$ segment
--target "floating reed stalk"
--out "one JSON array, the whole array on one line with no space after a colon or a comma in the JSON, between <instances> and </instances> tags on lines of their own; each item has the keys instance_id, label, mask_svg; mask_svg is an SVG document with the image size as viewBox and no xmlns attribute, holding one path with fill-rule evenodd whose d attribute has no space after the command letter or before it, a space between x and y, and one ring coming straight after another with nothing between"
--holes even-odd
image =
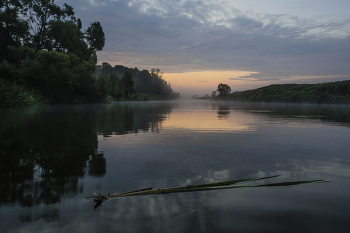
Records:
<instances>
[{"instance_id":1,"label":"floating reed stalk","mask_svg":"<svg viewBox=\"0 0 350 233\"><path fill-rule=\"evenodd\" d=\"M329 182L326 180L314 180L304 181L282 182L278 183L258 184L236 184L238 183L268 179L274 178L280 175L274 175L276 176L271 176L259 178L242 179L213 183L197 185L192 185L176 187L158 189L148 188L132 191L127 192L104 195L99 193L94 193L97 195L88 197L86 198L92 199L96 202L95 209L105 201L112 198L117 198L131 196L149 195L164 194L187 192L204 191L224 189L240 188L249 187L258 187L281 186L287 186L304 184L308 183L312 183Z\"/></svg>"}]
</instances>

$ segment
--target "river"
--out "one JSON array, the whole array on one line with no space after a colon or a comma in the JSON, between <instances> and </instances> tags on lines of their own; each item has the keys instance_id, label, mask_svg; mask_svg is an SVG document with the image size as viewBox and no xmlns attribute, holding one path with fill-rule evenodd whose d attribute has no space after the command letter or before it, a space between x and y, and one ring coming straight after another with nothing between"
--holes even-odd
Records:
<instances>
[{"instance_id":1,"label":"river","mask_svg":"<svg viewBox=\"0 0 350 233\"><path fill-rule=\"evenodd\" d=\"M204 101L124 102L102 105L67 105L6 109L0 109L0 225L2 233L29 232L106 232L261 232L350 232L350 106L341 105L247 103ZM202 184L238 179L271 176L279 176L259 183L302 181L323 179L331 182L301 184L292 186L258 187L118 198L109 200L94 209L95 203L90 199L84 198L97 192L103 194L130 191L149 187L160 188Z\"/></svg>"}]
</instances>

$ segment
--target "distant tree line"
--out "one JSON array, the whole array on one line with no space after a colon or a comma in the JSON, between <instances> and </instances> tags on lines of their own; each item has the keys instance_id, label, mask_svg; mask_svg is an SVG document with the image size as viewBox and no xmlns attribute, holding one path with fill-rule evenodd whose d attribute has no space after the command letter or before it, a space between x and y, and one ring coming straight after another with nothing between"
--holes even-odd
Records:
<instances>
[{"instance_id":1,"label":"distant tree line","mask_svg":"<svg viewBox=\"0 0 350 233\"><path fill-rule=\"evenodd\" d=\"M113 68L108 62L103 62L102 65L98 65L96 70L95 75L100 82L109 83L107 86L111 87L110 94L114 99L119 99L125 96L132 96L138 93L143 93L145 94L162 96L168 99L177 98L179 97L179 93L174 92L169 83L162 78L163 72L156 68L151 69L151 72L145 69L140 71L138 68L130 68L120 65L115 65ZM130 78L126 79L125 80L125 75ZM122 77L121 79L118 77Z\"/></svg>"},{"instance_id":2,"label":"distant tree line","mask_svg":"<svg viewBox=\"0 0 350 233\"><path fill-rule=\"evenodd\" d=\"M273 102L296 103L319 103L350 104L350 80L346 80L344 81L340 81L316 84L275 84L251 90L242 91L236 92L231 93L228 97L229 100L243 101L258 102Z\"/></svg>"},{"instance_id":3,"label":"distant tree line","mask_svg":"<svg viewBox=\"0 0 350 233\"><path fill-rule=\"evenodd\" d=\"M198 97L198 95L196 95L192 96L192 99L213 99L229 97L227 96L230 94L231 90L230 86L229 86L226 84L221 83L218 85L218 89L216 91L212 91L211 95L209 97L209 94L206 94L202 97Z\"/></svg>"},{"instance_id":4,"label":"distant tree line","mask_svg":"<svg viewBox=\"0 0 350 233\"><path fill-rule=\"evenodd\" d=\"M226 84L219 84L217 91L213 91L210 97L207 94L202 97L195 96L191 98L218 100L228 100L250 102L272 102L295 103L318 103L341 104L350 104L350 80L346 80L344 81L340 81L315 84L275 84L251 90L231 92L231 88Z\"/></svg>"}]
</instances>

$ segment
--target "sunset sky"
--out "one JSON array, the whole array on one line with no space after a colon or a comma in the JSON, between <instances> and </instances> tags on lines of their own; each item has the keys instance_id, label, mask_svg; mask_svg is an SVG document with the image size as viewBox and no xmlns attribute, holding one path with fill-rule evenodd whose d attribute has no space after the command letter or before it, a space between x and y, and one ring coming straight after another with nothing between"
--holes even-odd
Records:
<instances>
[{"instance_id":1,"label":"sunset sky","mask_svg":"<svg viewBox=\"0 0 350 233\"><path fill-rule=\"evenodd\" d=\"M174 90L185 96L209 94L216 89L219 83L227 83L233 91L250 89L276 83L312 83L350 79L350 0L293 0L288 1L274 0L232 0L224 1L202 0L60 0L54 2L61 7L65 2L73 7L77 17L82 19L83 27L87 28L91 22L100 21L106 35L106 44L102 51L98 52L98 63L107 62L113 65L122 65L133 68L145 69L158 68L164 72L163 78L171 84Z\"/></svg>"}]
</instances>

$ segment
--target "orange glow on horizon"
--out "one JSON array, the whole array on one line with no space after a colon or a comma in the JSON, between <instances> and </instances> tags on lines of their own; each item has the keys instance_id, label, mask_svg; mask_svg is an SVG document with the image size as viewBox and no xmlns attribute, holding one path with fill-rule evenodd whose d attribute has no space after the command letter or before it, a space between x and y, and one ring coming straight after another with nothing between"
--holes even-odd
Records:
<instances>
[{"instance_id":1,"label":"orange glow on horizon","mask_svg":"<svg viewBox=\"0 0 350 233\"><path fill-rule=\"evenodd\" d=\"M173 90L180 93L180 95L185 96L197 94L201 96L205 94L211 94L215 90L220 83L228 84L232 90L237 88L232 89L234 87L250 85L256 79L248 77L253 74L257 74L257 72L234 70L230 71L199 71L195 72L173 73L163 73L163 79L170 83Z\"/></svg>"},{"instance_id":2,"label":"orange glow on horizon","mask_svg":"<svg viewBox=\"0 0 350 233\"><path fill-rule=\"evenodd\" d=\"M235 83L235 84L246 83L246 80L240 80L237 78L242 77L249 76L258 72L244 71L200 71L198 72L172 73L164 73L163 78L172 85L173 88L191 87L200 88L208 88L217 86L220 83L230 84Z\"/></svg>"}]
</instances>

